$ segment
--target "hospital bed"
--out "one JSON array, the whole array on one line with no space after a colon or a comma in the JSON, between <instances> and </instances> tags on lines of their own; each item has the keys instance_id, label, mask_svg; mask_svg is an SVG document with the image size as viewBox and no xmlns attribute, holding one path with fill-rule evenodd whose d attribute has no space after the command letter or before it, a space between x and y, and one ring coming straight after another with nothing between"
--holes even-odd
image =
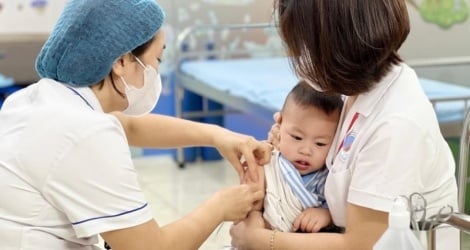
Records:
<instances>
[{"instance_id":1,"label":"hospital bed","mask_svg":"<svg viewBox=\"0 0 470 250\"><path fill-rule=\"evenodd\" d=\"M241 112L251 114L271 121L273 112L279 111L288 92L297 82L297 78L284 55L278 51L265 51L258 53L244 49L222 50L214 50L208 51L203 48L192 51L185 50L177 50L175 58L176 69L175 102L176 116L183 118L193 118L224 115L229 112ZM461 128L470 97L470 88L435 80L420 78L421 85L435 108L436 114L441 126L445 126L449 124L458 124ZM177 48L183 48L186 42L193 36L200 36L206 32L245 31L251 29L277 29L271 24L251 24L249 25L218 25L196 26L185 29L177 36ZM182 101L185 89L203 97L202 110L187 112L183 110ZM219 110L210 110L207 105L208 101L216 101L224 106ZM177 149L177 160L180 166L184 166L184 155L181 149ZM261 54L266 56L253 57L252 54ZM208 57L217 59L207 60Z\"/></svg>"}]
</instances>

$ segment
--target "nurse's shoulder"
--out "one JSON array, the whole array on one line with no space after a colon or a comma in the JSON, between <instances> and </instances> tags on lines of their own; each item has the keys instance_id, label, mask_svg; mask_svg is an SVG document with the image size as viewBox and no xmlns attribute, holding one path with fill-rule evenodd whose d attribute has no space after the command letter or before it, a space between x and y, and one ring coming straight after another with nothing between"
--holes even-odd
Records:
<instances>
[{"instance_id":1,"label":"nurse's shoulder","mask_svg":"<svg viewBox=\"0 0 470 250\"><path fill-rule=\"evenodd\" d=\"M21 123L25 133L35 133L38 137L42 130L52 140L56 137L62 137L66 136L73 140L78 140L82 137L89 136L90 132L99 134L99 131L110 129L114 131L120 136L125 136L122 127L114 116L104 114L100 109L98 102L92 94L86 96L74 91L68 86L51 79L41 79L40 81L29 86L19 91L6 100L3 112L7 118L9 113L20 115L22 121L16 121L16 124ZM89 106L90 102L95 108ZM19 119L17 115L15 119Z\"/></svg>"}]
</instances>

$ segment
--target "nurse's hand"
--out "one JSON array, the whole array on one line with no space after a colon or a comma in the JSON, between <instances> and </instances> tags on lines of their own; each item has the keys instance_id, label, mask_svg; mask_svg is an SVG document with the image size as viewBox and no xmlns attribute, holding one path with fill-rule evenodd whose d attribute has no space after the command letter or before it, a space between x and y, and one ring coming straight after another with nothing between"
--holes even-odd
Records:
<instances>
[{"instance_id":1,"label":"nurse's hand","mask_svg":"<svg viewBox=\"0 0 470 250\"><path fill-rule=\"evenodd\" d=\"M275 122L272 126L270 131L268 133L268 140L266 140L276 148L278 148L280 137L280 124L282 120L282 117L280 112L276 112L273 116L273 118Z\"/></svg>"},{"instance_id":2,"label":"nurse's hand","mask_svg":"<svg viewBox=\"0 0 470 250\"><path fill-rule=\"evenodd\" d=\"M223 220L226 221L237 221L245 219L250 211L253 210L254 204L263 199L264 197L264 191L258 185L254 184L242 184L240 185L226 188L219 191L213 196L219 209L218 210L222 212Z\"/></svg>"},{"instance_id":3,"label":"nurse's hand","mask_svg":"<svg viewBox=\"0 0 470 250\"><path fill-rule=\"evenodd\" d=\"M213 133L221 133L214 136L214 144L222 156L229 161L238 173L241 181L246 179L245 175L247 174L249 178L252 182L258 182L258 175L257 168L269 162L271 154L273 148L271 144L263 141L258 141L251 136L249 136L237 133L224 129L223 129ZM244 159L242 163L242 155Z\"/></svg>"},{"instance_id":4,"label":"nurse's hand","mask_svg":"<svg viewBox=\"0 0 470 250\"><path fill-rule=\"evenodd\" d=\"M231 243L232 247L236 247L238 249L248 250L249 249L253 249L257 248L252 244L255 244L258 240L253 232L260 229L264 229L264 221L262 217L262 212L258 211L252 211L245 220L244 220L232 225L230 230L230 234L232 238Z\"/></svg>"}]
</instances>

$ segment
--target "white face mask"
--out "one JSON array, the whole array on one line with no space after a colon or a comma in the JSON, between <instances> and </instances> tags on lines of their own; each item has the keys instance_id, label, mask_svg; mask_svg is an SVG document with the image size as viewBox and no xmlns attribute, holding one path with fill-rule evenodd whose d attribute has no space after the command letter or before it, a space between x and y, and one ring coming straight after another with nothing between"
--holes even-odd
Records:
<instances>
[{"instance_id":1,"label":"white face mask","mask_svg":"<svg viewBox=\"0 0 470 250\"><path fill-rule=\"evenodd\" d=\"M154 68L148 65L146 67L136 56L136 59L141 66L144 67L144 82L143 87L139 89L133 86L128 84L121 75L121 80L124 84L126 88L125 92L128 102L128 107L122 112L128 115L140 116L141 115L147 114L153 110L157 103L162 89L162 85L161 78L159 74Z\"/></svg>"}]
</instances>

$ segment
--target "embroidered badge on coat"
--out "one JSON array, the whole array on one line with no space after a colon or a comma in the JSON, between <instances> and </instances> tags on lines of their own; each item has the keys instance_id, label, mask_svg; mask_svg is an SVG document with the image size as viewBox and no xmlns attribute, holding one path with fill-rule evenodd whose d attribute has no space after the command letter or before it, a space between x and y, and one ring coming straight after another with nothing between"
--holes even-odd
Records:
<instances>
[{"instance_id":1,"label":"embroidered badge on coat","mask_svg":"<svg viewBox=\"0 0 470 250\"><path fill-rule=\"evenodd\" d=\"M344 161L346 161L349 157L349 152L354 141L356 137L356 133L353 131L352 131L348 133L343 142L342 147L340 153L340 159Z\"/></svg>"}]
</instances>

